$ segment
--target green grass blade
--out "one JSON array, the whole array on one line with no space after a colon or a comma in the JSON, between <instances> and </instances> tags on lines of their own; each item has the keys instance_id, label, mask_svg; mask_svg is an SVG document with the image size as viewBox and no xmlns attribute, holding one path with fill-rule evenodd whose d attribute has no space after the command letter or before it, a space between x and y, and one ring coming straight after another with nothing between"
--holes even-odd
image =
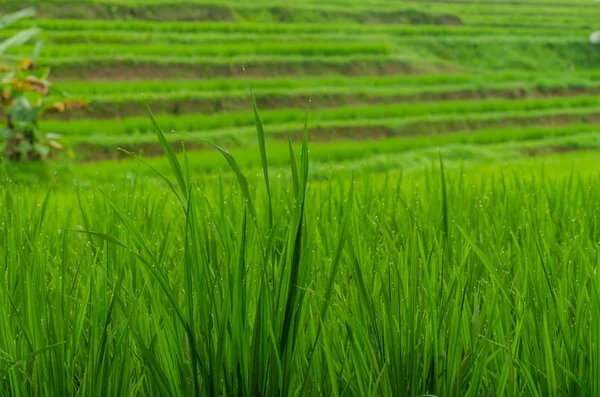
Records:
<instances>
[{"instance_id":1,"label":"green grass blade","mask_svg":"<svg viewBox=\"0 0 600 397\"><path fill-rule=\"evenodd\" d=\"M266 149L264 126L260 117L257 104L251 88L250 90L254 113L256 128L258 139L263 174L265 182L267 195L267 213L269 224L269 229L272 229L273 224L272 213L271 191L269 182L268 163Z\"/></svg>"},{"instance_id":2,"label":"green grass blade","mask_svg":"<svg viewBox=\"0 0 600 397\"><path fill-rule=\"evenodd\" d=\"M225 159L236 176L244 198L248 207L250 214L252 218L255 223L257 222L257 215L253 201L250 193L249 186L247 179L238 164L234 157L228 151L221 147L206 140L192 136L192 135L182 133L182 135L188 136L195 139L209 144L219 151Z\"/></svg>"},{"instance_id":3,"label":"green grass blade","mask_svg":"<svg viewBox=\"0 0 600 397\"><path fill-rule=\"evenodd\" d=\"M331 269L326 288L323 297L323 303L320 312L320 320L312 348L308 351L307 364L307 374L310 370L313 356L320 339L320 335L322 331L322 326L328 312L330 306L332 293L334 288L335 280L342 257L344 247L346 243L348 232L350 225L349 225L353 210L354 192L354 178L352 178L351 186L347 197L348 197L340 227L340 232L332 259ZM302 386L303 392L307 384L308 376L305 376L305 381Z\"/></svg>"},{"instance_id":4,"label":"green grass blade","mask_svg":"<svg viewBox=\"0 0 600 397\"><path fill-rule=\"evenodd\" d=\"M182 168L176 155L174 151L157 122L148 104L149 103L145 103L146 108L153 125L160 144L164 152L177 179L181 191L184 195L187 191L187 185Z\"/></svg>"},{"instance_id":5,"label":"green grass blade","mask_svg":"<svg viewBox=\"0 0 600 397\"><path fill-rule=\"evenodd\" d=\"M309 157L308 134L308 119L309 109L307 108L305 115L304 126L303 141L302 145L301 160L300 187L302 190L302 195L306 194L305 193L308 181L309 167Z\"/></svg>"},{"instance_id":6,"label":"green grass blade","mask_svg":"<svg viewBox=\"0 0 600 397\"><path fill-rule=\"evenodd\" d=\"M1 374L0 373L0 378L4 379L11 370L16 367L32 358L33 358L45 352L61 345L63 345L67 342L59 342L45 347L37 350L18 360L14 362L10 363L9 367Z\"/></svg>"},{"instance_id":7,"label":"green grass blade","mask_svg":"<svg viewBox=\"0 0 600 397\"><path fill-rule=\"evenodd\" d=\"M174 184L164 175L145 161L140 157L124 149L120 148L118 149L139 161L143 164L149 168L159 177L164 181L170 189L175 195L182 206L183 210L187 213L187 205L181 196Z\"/></svg>"},{"instance_id":8,"label":"green grass blade","mask_svg":"<svg viewBox=\"0 0 600 397\"><path fill-rule=\"evenodd\" d=\"M67 231L73 232L81 234L85 234L95 236L100 238L111 243L119 246L125 248L129 249L129 248L125 243L118 239L105 233L99 232L89 231L69 228Z\"/></svg>"},{"instance_id":9,"label":"green grass blade","mask_svg":"<svg viewBox=\"0 0 600 397\"><path fill-rule=\"evenodd\" d=\"M291 136L288 132L288 147L290 162L291 173L294 190L294 197L298 197L300 187L299 186L300 182L299 181L298 168L293 146L291 139Z\"/></svg>"}]
</instances>

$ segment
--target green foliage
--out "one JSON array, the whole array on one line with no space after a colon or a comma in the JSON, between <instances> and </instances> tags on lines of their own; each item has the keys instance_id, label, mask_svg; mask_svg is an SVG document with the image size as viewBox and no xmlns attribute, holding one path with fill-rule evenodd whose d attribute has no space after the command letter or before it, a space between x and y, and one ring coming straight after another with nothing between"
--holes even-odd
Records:
<instances>
[{"instance_id":1,"label":"green foliage","mask_svg":"<svg viewBox=\"0 0 600 397\"><path fill-rule=\"evenodd\" d=\"M261 173L249 178L229 153L219 152L234 171L220 176L220 184L192 174L186 156L175 156L164 134L156 130L172 171L159 171L160 179L146 179L135 173L97 188L58 186L51 191L4 182L0 211L0 291L0 307L6 315L0 326L0 341L5 359L0 361L0 394L132 395L396 395L399 391L407 395L594 395L600 392L594 339L599 327L597 266L600 232L596 204L600 199L599 176L594 172L556 175L545 168L519 168L476 176L472 170L430 167L418 178L405 178L394 172L316 182L309 168L306 134L298 165L295 147L290 146L289 172L270 170L271 185L268 193ZM273 221L266 209L271 202ZM263 158L257 150L255 165Z\"/></svg>"},{"instance_id":2,"label":"green foliage","mask_svg":"<svg viewBox=\"0 0 600 397\"><path fill-rule=\"evenodd\" d=\"M62 149L61 145L55 141L56 136L42 131L39 127L39 118L45 111L63 111L69 108L85 106L81 101L57 101L57 92L51 86L47 79L49 74L49 68L35 68L33 61L37 57L40 47L38 42L34 51L32 59L27 58L16 64L0 64L0 104L6 120L6 126L0 130L0 142L8 158L12 160L27 159L44 159L49 155L51 148ZM31 28L20 32L0 43L0 61L4 61L3 54L7 49L24 44L40 31L36 28ZM0 21L0 28L5 27L19 19L33 16L34 12L30 8L22 11L2 17Z\"/></svg>"},{"instance_id":3,"label":"green foliage","mask_svg":"<svg viewBox=\"0 0 600 397\"><path fill-rule=\"evenodd\" d=\"M28 29L12 33L2 41L0 41L0 59L7 50L25 44L41 31L37 28L30 28ZM0 32L16 22L24 18L29 18L35 15L35 10L31 8L26 8L26 9L6 15L0 17Z\"/></svg>"},{"instance_id":4,"label":"green foliage","mask_svg":"<svg viewBox=\"0 0 600 397\"><path fill-rule=\"evenodd\" d=\"M49 102L46 95L50 92L50 85L47 80L48 70L30 71L29 66L29 60L24 65L20 65L12 71L5 73L0 82L0 88L2 92L2 105L6 120L6 126L2 131L1 137L5 143L5 152L10 159L17 160L23 158L46 158L52 147L60 148L59 144L52 139L52 135L44 134L38 126L40 114L48 108L53 106L53 102Z\"/></svg>"},{"instance_id":5,"label":"green foliage","mask_svg":"<svg viewBox=\"0 0 600 397\"><path fill-rule=\"evenodd\" d=\"M600 14L584 0L548 0L392 3L384 0L326 0L235 2L225 1L33 0L43 17L37 20L50 47L32 68L22 60L40 47L18 46L29 39L25 21L0 31L7 76L2 83L11 152L20 157L43 157L49 131L61 133L90 160L117 155L116 146L138 159L110 163L2 162L0 173L0 395L116 395L139 396L199 395L362 396L517 396L600 395L598 266L600 181L598 173L598 51L586 41L588 31ZM96 108L67 117L59 111L71 107L48 83L47 66L69 91L92 95ZM150 121L135 109L141 95L157 113ZM178 138L201 153L177 153ZM2 12L24 4L11 0L0 4ZM301 111L310 97L314 104L309 118ZM250 102L246 86L255 87L256 103ZM140 159L140 151L166 156ZM308 124L313 142L308 151Z\"/></svg>"},{"instance_id":6,"label":"green foliage","mask_svg":"<svg viewBox=\"0 0 600 397\"><path fill-rule=\"evenodd\" d=\"M570 98L551 98L507 100L499 99L483 101L466 100L384 104L376 106L361 105L327 109L321 108L310 113L313 121L324 135L323 141L327 139L327 130L342 131L355 127L363 127L364 138L369 139L368 126L383 126L389 129L388 135L414 135L438 132L451 132L457 130L450 125L457 124L465 129L475 129L482 120L510 125L519 124L510 120L542 119L547 120L549 116L572 115L589 115L595 113L600 100L597 96L581 96ZM241 140L246 133L253 131L255 120L252 114L246 111L210 114L157 115L156 118L166 131L207 133L218 136L230 132ZM92 119L74 120L67 122L51 120L45 121L43 125L61 134L82 139L89 139L92 135L119 136L123 144L134 140L123 136L152 133L152 125L143 117L130 117L120 120L96 120ZM276 109L262 112L262 118L265 123L272 126L268 134L274 137L289 130L298 130L304 118L303 111L296 109ZM439 129L434 129L437 121L440 125ZM81 137L81 131L86 131L86 135Z\"/></svg>"}]
</instances>

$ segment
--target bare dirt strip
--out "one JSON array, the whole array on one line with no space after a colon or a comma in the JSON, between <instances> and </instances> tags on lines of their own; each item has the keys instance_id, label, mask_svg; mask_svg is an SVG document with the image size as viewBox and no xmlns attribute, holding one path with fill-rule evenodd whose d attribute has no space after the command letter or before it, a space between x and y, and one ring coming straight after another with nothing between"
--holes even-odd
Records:
<instances>
[{"instance_id":1,"label":"bare dirt strip","mask_svg":"<svg viewBox=\"0 0 600 397\"><path fill-rule=\"evenodd\" d=\"M443 92L426 92L402 95L391 95L381 96L364 94L350 95L329 94L307 95L257 95L257 102L262 109L272 110L290 108L304 108L310 100L316 108L333 108L346 106L363 105L396 104L418 102L463 100L498 99L548 98L555 97L571 97L600 94L600 87L582 88L565 87L524 89L517 86L513 88L499 88L483 90L472 89ZM169 114L176 115L201 113L206 114L212 114L250 110L251 104L249 95L244 97L225 97L211 99L197 98L147 100L151 107L156 114ZM57 120L106 119L123 118L146 115L146 108L141 105L139 99L128 102L115 103L111 102L90 103L88 109L82 109L61 113L47 113L43 118Z\"/></svg>"}]
</instances>

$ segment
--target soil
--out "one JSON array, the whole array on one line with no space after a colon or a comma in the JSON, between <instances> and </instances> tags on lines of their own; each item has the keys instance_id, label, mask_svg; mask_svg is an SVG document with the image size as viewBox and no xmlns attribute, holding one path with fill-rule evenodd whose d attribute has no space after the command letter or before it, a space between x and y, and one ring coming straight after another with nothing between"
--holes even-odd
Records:
<instances>
[{"instance_id":1,"label":"soil","mask_svg":"<svg viewBox=\"0 0 600 397\"><path fill-rule=\"evenodd\" d=\"M229 6L202 4L155 4L138 7L134 5L82 2L70 1L66 3L54 4L50 2L36 2L29 4L36 7L39 16L46 18L63 19L131 19L153 21L231 21L237 18L253 20L268 15L268 19L281 22L319 21L350 21L366 24L459 24L463 24L459 17L452 15L439 16L420 11L411 10L364 11L356 12L348 11L342 8L334 9L313 8L308 9L280 6L257 8L233 5ZM0 5L0 12L9 12L18 10L28 5L28 1L21 1L9 0Z\"/></svg>"},{"instance_id":2,"label":"soil","mask_svg":"<svg viewBox=\"0 0 600 397\"><path fill-rule=\"evenodd\" d=\"M600 94L600 86L591 89L579 88L550 88L525 90L521 88L491 89L485 91L469 90L464 90L436 93L423 93L393 96L347 95L299 95L295 96L279 95L257 96L257 102L262 109L304 108L310 99L318 108L331 108L352 105L385 104L455 100L544 98L555 97L574 97L582 95L593 95ZM244 111L252 109L249 97L232 98L225 97L213 99L158 100L148 101L155 113L176 115L197 113L212 114L223 112ZM45 119L69 120L82 119L103 119L122 118L145 115L147 110L137 101L118 103L91 103L88 109L80 109L62 113L49 113L45 115Z\"/></svg>"},{"instance_id":3,"label":"soil","mask_svg":"<svg viewBox=\"0 0 600 397\"><path fill-rule=\"evenodd\" d=\"M52 81L71 80L75 79L100 81L104 80L119 81L144 80L179 79L206 79L218 77L246 77L307 76L340 75L351 76L355 75L376 76L381 76L401 74L424 74L433 72L456 73L460 72L459 68L441 64L424 64L416 65L407 61L391 60L351 62L344 63L318 60L301 62L264 62L246 65L244 73L243 64L192 63L188 64L178 63L154 63L112 60L86 63L68 63L52 67Z\"/></svg>"},{"instance_id":4,"label":"soil","mask_svg":"<svg viewBox=\"0 0 600 397\"><path fill-rule=\"evenodd\" d=\"M34 2L9 0L0 5L0 11L13 12L23 8L27 5L35 7L38 15L43 18L56 19L77 19L81 20L114 19L128 20L132 19L154 21L230 21L234 20L233 10L229 7L224 6L210 5L165 4L158 4L142 7L114 4L107 4L75 1L55 3L34 1Z\"/></svg>"},{"instance_id":5,"label":"soil","mask_svg":"<svg viewBox=\"0 0 600 397\"><path fill-rule=\"evenodd\" d=\"M537 2L515 1L503 1L501 4L497 1L473 0L427 0L428 3L458 4L463 5L471 4L480 5L513 6L538 7L542 8L556 7L560 8L564 7L575 8L597 8L597 5L591 2L588 4L583 3L573 4L565 2L566 3ZM409 2L419 3L423 0L405 0Z\"/></svg>"},{"instance_id":6,"label":"soil","mask_svg":"<svg viewBox=\"0 0 600 397\"><path fill-rule=\"evenodd\" d=\"M565 153L581 151L595 151L600 150L596 147L580 146L548 146L544 147L528 148L523 150L528 156L533 157L545 156L545 155Z\"/></svg>"},{"instance_id":7,"label":"soil","mask_svg":"<svg viewBox=\"0 0 600 397\"><path fill-rule=\"evenodd\" d=\"M145 157L155 157L163 155L164 151L158 142L154 143L126 144L112 146L101 146L88 143L84 143L76 145L76 150L78 159L84 162L94 162L108 160L118 160L132 157L129 154L118 148L120 148L137 155ZM170 143L172 148L176 151L180 151L183 143L187 151L209 150L214 150L204 145L197 142L177 140Z\"/></svg>"}]
</instances>

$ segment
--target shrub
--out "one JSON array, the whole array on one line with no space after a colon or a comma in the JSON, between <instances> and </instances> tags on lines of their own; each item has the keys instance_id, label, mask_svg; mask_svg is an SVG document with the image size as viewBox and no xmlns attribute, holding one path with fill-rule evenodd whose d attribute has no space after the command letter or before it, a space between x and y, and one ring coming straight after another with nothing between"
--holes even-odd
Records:
<instances>
[{"instance_id":1,"label":"shrub","mask_svg":"<svg viewBox=\"0 0 600 397\"><path fill-rule=\"evenodd\" d=\"M56 141L57 135L44 132L39 127L39 118L46 112L61 112L73 108L86 107L85 102L78 100L68 99L65 94L54 88L48 80L49 68L35 68L34 60L41 47L40 42L36 45L31 58L16 61L12 58L3 55L10 48L27 43L40 32L38 28L30 28L20 32L0 43L0 106L6 121L5 127L0 130L0 141L7 157L12 160L31 159L46 159L50 153L51 149L62 149L62 145ZM34 11L30 8L0 18L0 30L20 19L34 15Z\"/></svg>"}]
</instances>

